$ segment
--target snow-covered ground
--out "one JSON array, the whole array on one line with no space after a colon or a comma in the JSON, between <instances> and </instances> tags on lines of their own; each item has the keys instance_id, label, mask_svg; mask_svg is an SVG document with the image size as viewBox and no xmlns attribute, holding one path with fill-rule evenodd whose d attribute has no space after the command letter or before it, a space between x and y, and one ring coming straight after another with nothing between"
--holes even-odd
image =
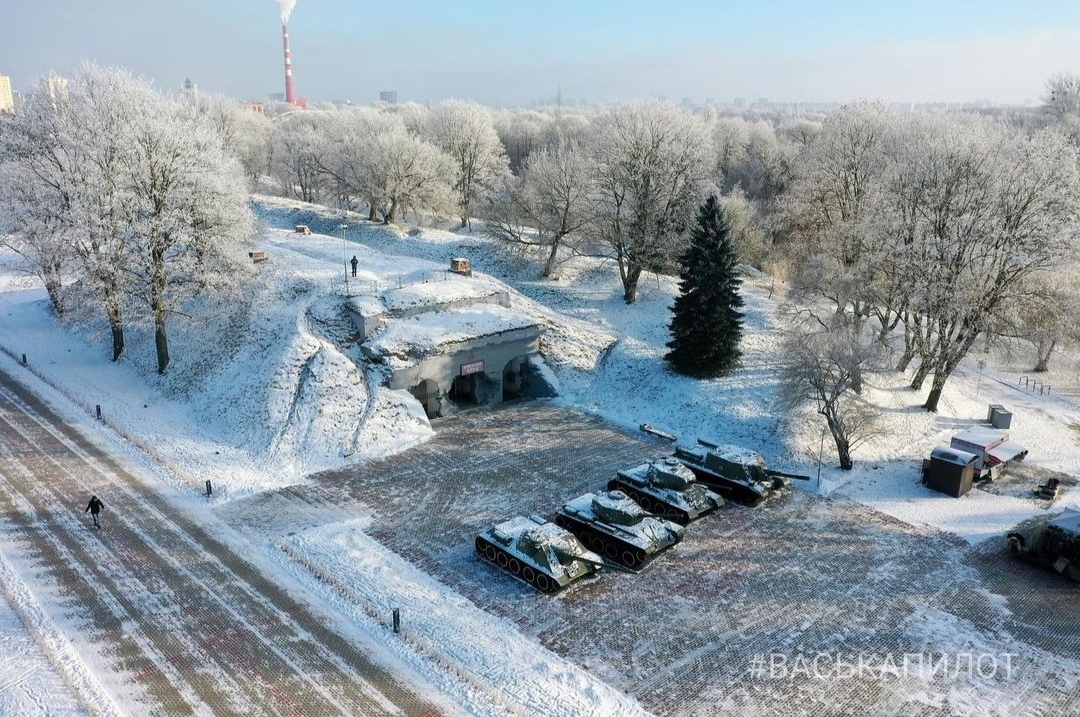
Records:
<instances>
[{"instance_id":1,"label":"snow-covered ground","mask_svg":"<svg viewBox=\"0 0 1080 717\"><path fill-rule=\"evenodd\" d=\"M147 454L164 466L166 479L198 491L209 478L219 504L300 481L311 472L379 458L405 449L432 436L432 428L411 396L383 388L379 371L365 371L353 329L340 310L346 283L344 259L356 253L364 269L349 289L354 293L419 280L444 270L453 256L467 255L486 282L505 282L514 311L546 327L541 349L560 390L560 402L626 426L648 423L685 437L706 436L756 449L775 467L816 477L803 488L849 497L910 524L929 525L978 543L1047 508L1030 498L975 490L960 500L932 492L918 483L918 462L952 433L985 417L987 403L1001 403L1013 412L1011 438L1031 450L1025 465L1080 477L1080 408L1069 394L1031 392L1018 383L1020 363L990 354L981 370L970 360L948 384L937 415L918 409L924 393L908 390L904 376L873 376L868 396L886 409L882 433L855 452L856 468L849 473L833 468L827 436L820 468L821 426L811 414L795 427L781 422L773 403L780 336L779 295L749 281L745 286L747 321L743 368L728 377L702 382L672 375L662 365L673 279L644 276L639 303L626 306L614 267L584 258L561 266L558 280L538 280L536 266L488 245L480 236L432 229L408 232L348 218L347 242L338 231L342 213L270 198L260 198L260 215L269 226L256 242L270 259L254 266L246 299L233 305L192 307L198 321L173 320L170 337L173 362L164 378L155 373L152 335L130 329L127 354L114 365L102 326L60 326L49 312L41 287L19 275L15 256L0 254L0 347L16 362L25 354L28 366L89 418L100 405L106 426L124 438L133 454ZM415 622L411 658L422 671L457 671L460 682L488 696L487 701L462 698L476 714L501 714L509 709L502 694L545 706L545 715L632 714L641 707L580 669L540 647L379 546L364 534L362 523L332 525L259 547L283 564L302 565L313 589L324 590L327 574L349 602L369 612L385 612L387 579L401 605L422 594L440 609ZM19 577L5 574L5 594L20 607L23 631L0 603L0 632L16 646L0 664L0 714L10 699L33 702L33 695L51 692L55 674L35 668L45 659L33 646L56 631L49 616L33 610L33 596L19 597ZM1065 368L1045 381L1059 388L1078 384L1072 359L1062 359ZM451 635L485 635L484 649L467 649ZM75 714L73 698L41 714ZM316 233L305 237L288 230L295 223L309 224ZM1075 488L1056 504L1076 502Z\"/></svg>"}]
</instances>

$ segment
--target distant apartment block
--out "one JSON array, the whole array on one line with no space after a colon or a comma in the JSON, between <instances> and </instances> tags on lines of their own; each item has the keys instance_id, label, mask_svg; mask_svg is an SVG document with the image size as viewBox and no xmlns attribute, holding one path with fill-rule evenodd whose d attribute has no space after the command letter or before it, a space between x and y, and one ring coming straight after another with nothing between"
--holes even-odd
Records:
<instances>
[{"instance_id":1,"label":"distant apartment block","mask_svg":"<svg viewBox=\"0 0 1080 717\"><path fill-rule=\"evenodd\" d=\"M391 104L397 104L397 90L385 90L379 92L379 100Z\"/></svg>"},{"instance_id":2,"label":"distant apartment block","mask_svg":"<svg viewBox=\"0 0 1080 717\"><path fill-rule=\"evenodd\" d=\"M59 99L67 97L69 89L69 81L65 78L51 73L41 80L41 86L47 94L52 102L56 103Z\"/></svg>"},{"instance_id":3,"label":"distant apartment block","mask_svg":"<svg viewBox=\"0 0 1080 717\"><path fill-rule=\"evenodd\" d=\"M10 77L4 75L0 75L0 111L14 111L14 99Z\"/></svg>"}]
</instances>

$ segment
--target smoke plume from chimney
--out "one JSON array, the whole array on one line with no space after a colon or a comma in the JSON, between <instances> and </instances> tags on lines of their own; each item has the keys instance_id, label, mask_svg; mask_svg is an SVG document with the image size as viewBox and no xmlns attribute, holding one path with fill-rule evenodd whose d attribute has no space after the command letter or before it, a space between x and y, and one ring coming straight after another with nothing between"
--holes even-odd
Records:
<instances>
[{"instance_id":1,"label":"smoke plume from chimney","mask_svg":"<svg viewBox=\"0 0 1080 717\"><path fill-rule=\"evenodd\" d=\"M280 6L281 18L283 25L287 23L292 12L296 4L296 0L278 0L279 6Z\"/></svg>"}]
</instances>

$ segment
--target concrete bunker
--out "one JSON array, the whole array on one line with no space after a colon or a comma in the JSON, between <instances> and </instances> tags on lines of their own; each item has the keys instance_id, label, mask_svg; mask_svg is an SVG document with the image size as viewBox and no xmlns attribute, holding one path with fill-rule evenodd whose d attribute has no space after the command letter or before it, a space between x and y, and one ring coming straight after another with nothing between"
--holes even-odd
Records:
<instances>
[{"instance_id":1,"label":"concrete bunker","mask_svg":"<svg viewBox=\"0 0 1080 717\"><path fill-rule=\"evenodd\" d=\"M361 348L366 357L389 367L387 385L393 389L405 389L419 401L429 418L448 415L461 405L486 406L513 399L555 396L556 392L543 369L538 345L543 329L534 319L511 309L508 292L497 282L481 277L445 272L445 277L404 285L373 295L352 298L347 307L363 339Z\"/></svg>"}]
</instances>

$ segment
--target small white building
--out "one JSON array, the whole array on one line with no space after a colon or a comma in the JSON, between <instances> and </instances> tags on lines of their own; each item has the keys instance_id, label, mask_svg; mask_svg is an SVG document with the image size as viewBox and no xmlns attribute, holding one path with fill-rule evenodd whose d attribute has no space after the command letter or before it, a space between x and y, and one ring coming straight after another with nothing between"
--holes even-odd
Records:
<instances>
[{"instance_id":1,"label":"small white building","mask_svg":"<svg viewBox=\"0 0 1080 717\"><path fill-rule=\"evenodd\" d=\"M538 349L543 328L531 317L513 310L506 287L488 279L447 272L436 274L433 280L408 284L350 300L347 308L362 339L361 349L367 358L388 367L388 387L407 390L423 405L429 418L443 415L450 408L445 402L491 405L510 398L552 396L556 393L545 377Z\"/></svg>"}]
</instances>

